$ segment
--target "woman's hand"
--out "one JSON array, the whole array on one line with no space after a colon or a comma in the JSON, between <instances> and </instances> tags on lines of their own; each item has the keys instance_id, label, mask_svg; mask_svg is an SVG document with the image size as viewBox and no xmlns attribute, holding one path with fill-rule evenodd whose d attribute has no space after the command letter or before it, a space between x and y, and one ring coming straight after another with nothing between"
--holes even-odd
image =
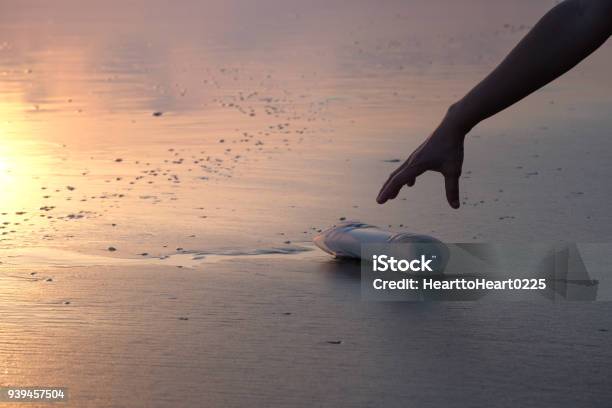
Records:
<instances>
[{"instance_id":1,"label":"woman's hand","mask_svg":"<svg viewBox=\"0 0 612 408\"><path fill-rule=\"evenodd\" d=\"M413 186L417 177L429 170L439 172L444 176L447 199L451 207L456 209L460 207L459 192L459 178L461 174L464 154L463 144L466 132L459 130L448 124L449 120L445 120L408 158L404 163L389 176L378 195L377 202L381 205L388 200L396 198L403 185Z\"/></svg>"},{"instance_id":2,"label":"woman's hand","mask_svg":"<svg viewBox=\"0 0 612 408\"><path fill-rule=\"evenodd\" d=\"M494 71L490 74L457 103L453 105L440 126L389 178L379 193L377 200L381 204L396 197L403 185L413 186L417 177L427 170L439 171L444 176L448 203L454 208L459 208L459 181L463 159L463 143L465 134L477 124L512 105L571 69L602 45L612 34L612 0L566 0L558 4L539 21Z\"/></svg>"}]
</instances>

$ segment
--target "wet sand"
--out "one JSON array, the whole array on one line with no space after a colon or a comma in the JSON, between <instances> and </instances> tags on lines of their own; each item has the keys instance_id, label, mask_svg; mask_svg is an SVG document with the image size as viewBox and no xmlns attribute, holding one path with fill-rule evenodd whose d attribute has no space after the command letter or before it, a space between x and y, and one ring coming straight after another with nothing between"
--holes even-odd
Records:
<instances>
[{"instance_id":1,"label":"wet sand","mask_svg":"<svg viewBox=\"0 0 612 408\"><path fill-rule=\"evenodd\" d=\"M459 212L447 208L439 175L424 175L417 185L383 208L374 202L381 183L436 125L444 110L497 62L553 2L391 2L387 4L327 2L231 2L227 5L187 2L180 8L163 2L122 4L120 15L112 5L86 7L66 0L50 8L36 2L21 2L0 12L0 285L0 384L68 386L73 406L442 406L604 406L609 399L611 304L370 303L361 301L355 264L341 264L312 249L312 236L343 218L360 220L394 230L430 234L446 242L611 242L610 200L612 97L607 87L612 61L609 44L570 74L473 131L468 138ZM193 261L193 254L205 254L210 262Z\"/></svg>"},{"instance_id":2,"label":"wet sand","mask_svg":"<svg viewBox=\"0 0 612 408\"><path fill-rule=\"evenodd\" d=\"M0 358L4 361L2 379L4 383L64 385L70 388L72 406L392 406L512 406L603 407L612 396L609 385L610 331L609 304L601 303L422 303L361 302L358 264L333 262L323 255L308 259L296 258L243 261L239 258L211 264L203 268L106 267L42 269L33 278L26 269L1 274L3 293L0 306L3 312Z\"/></svg>"}]
</instances>

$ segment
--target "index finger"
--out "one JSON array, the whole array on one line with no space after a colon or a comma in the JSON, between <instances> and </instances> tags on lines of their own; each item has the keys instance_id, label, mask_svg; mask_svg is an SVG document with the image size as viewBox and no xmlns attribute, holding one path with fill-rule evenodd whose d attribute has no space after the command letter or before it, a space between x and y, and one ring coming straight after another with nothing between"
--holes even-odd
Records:
<instances>
[{"instance_id":1,"label":"index finger","mask_svg":"<svg viewBox=\"0 0 612 408\"><path fill-rule=\"evenodd\" d=\"M383 186L378 195L377 201L380 205L387 201L396 198L403 185L413 186L416 178L426 170L424 168L410 165L402 169L398 172L390 176Z\"/></svg>"}]
</instances>

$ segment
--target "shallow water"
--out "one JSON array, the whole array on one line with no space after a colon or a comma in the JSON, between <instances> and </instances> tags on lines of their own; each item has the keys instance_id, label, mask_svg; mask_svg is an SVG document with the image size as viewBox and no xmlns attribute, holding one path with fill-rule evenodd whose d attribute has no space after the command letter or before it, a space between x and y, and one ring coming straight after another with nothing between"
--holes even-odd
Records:
<instances>
[{"instance_id":1,"label":"shallow water","mask_svg":"<svg viewBox=\"0 0 612 408\"><path fill-rule=\"evenodd\" d=\"M609 327L608 306L517 307L369 305L359 301L359 282L351 265L340 265L311 249L312 236L341 219L357 219L392 230L429 234L448 242L549 241L603 242L612 240L609 179L612 172L610 132L612 50L608 44L568 75L473 131L468 139L460 211L447 207L439 175L426 175L394 202L379 207L374 200L384 179L436 125L446 108L488 72L555 1L292 1L157 1L137 2L24 1L0 4L0 304L3 315L0 338L0 383L70 386L80 406L193 406L202 400L213 406L236 406L252 401L264 404L363 406L380 397L387 407L412 398L419 406L439 406L469 395L480 405L491 405L493 396L483 394L482 377L500 393L514 393L516 384L536 384L518 405L535 407L535 395L560 407L609 400L605 370L610 360L604 329ZM590 377L591 392L567 394L580 378ZM450 370L442 375L433 365L447 354ZM358 390L347 400L333 389ZM519 360L503 357L518 344ZM405 376L415 379L406 390L399 386ZM449 385L441 395L433 384L440 381ZM399 344L402 351L394 358L387 352ZM563 354L567 363L553 364Z\"/></svg>"},{"instance_id":2,"label":"shallow water","mask_svg":"<svg viewBox=\"0 0 612 408\"><path fill-rule=\"evenodd\" d=\"M161 255L177 247L189 249L250 248L310 240L313 234L343 217L435 235L444 240L475 241L518 239L536 233L540 239L609 240L608 189L601 188L610 171L607 126L612 97L602 84L612 60L607 46L578 70L473 132L468 145L461 212L448 210L436 175L428 176L400 200L382 208L373 199L386 174L398 165L389 159L403 159L435 125L445 108L491 68L549 5L548 1L509 5L477 1L461 6L454 3L390 2L382 6L364 1L349 7L344 2L308 4L268 1L255 8L246 1L220 4L189 2L177 6L166 2L122 5L120 14L113 6L84 7L77 2L61 2L51 8L37 1L3 6L0 54L1 125L0 176L2 184L1 247L49 246L98 252L112 246L118 249L114 255L128 257L144 251ZM448 16L461 16L468 25Z\"/></svg>"}]
</instances>

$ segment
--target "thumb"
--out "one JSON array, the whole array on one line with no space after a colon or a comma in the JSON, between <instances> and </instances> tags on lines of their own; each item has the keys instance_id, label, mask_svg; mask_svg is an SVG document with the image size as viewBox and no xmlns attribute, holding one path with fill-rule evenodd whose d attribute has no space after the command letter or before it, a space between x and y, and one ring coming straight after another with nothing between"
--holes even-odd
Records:
<instances>
[{"instance_id":1,"label":"thumb","mask_svg":"<svg viewBox=\"0 0 612 408\"><path fill-rule=\"evenodd\" d=\"M459 194L459 175L444 175L445 181L445 187L447 199L449 204L452 208L457 209L460 207Z\"/></svg>"}]
</instances>

